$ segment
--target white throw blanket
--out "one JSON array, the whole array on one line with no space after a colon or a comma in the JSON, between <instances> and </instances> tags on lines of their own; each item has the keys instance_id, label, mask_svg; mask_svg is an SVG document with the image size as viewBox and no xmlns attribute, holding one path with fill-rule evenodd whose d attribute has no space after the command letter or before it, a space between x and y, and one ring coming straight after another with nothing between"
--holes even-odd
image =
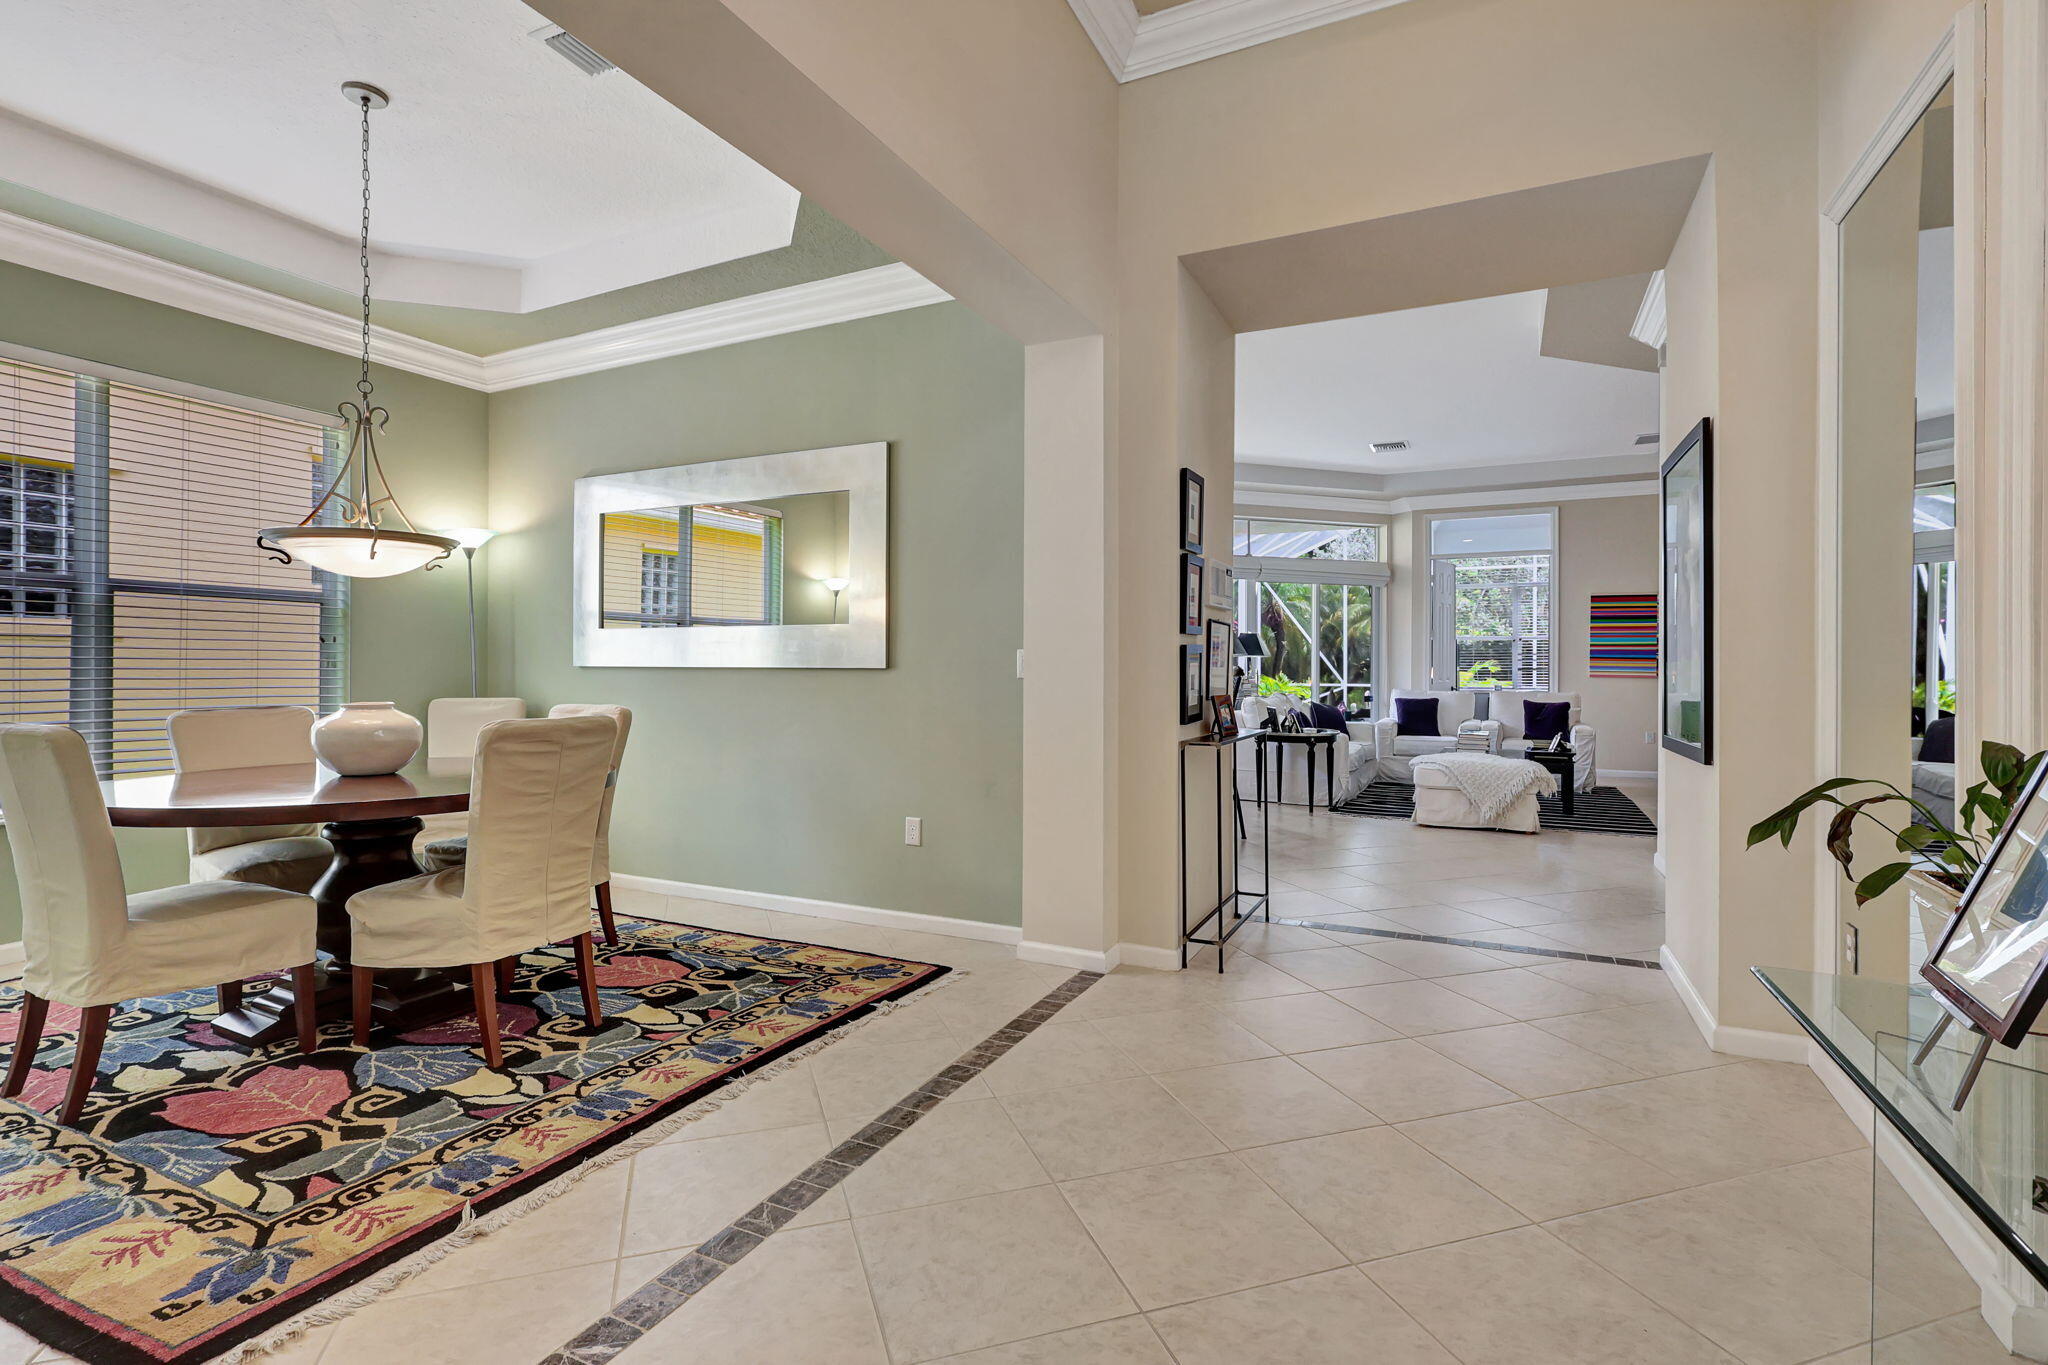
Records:
<instances>
[{"instance_id":1,"label":"white throw blanket","mask_svg":"<svg viewBox=\"0 0 2048 1365\"><path fill-rule=\"evenodd\" d=\"M1417 773L1426 768L1442 773L1473 805L1481 820L1492 821L1532 789L1540 795L1556 795L1557 777L1536 762L1491 755L1453 752L1415 757L1410 768Z\"/></svg>"}]
</instances>

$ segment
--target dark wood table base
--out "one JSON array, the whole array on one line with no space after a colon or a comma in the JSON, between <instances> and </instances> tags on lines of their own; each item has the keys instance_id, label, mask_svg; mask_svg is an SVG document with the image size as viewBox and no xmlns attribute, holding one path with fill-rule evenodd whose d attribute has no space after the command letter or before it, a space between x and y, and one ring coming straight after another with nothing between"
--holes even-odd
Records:
<instances>
[{"instance_id":1,"label":"dark wood table base","mask_svg":"<svg viewBox=\"0 0 2048 1365\"><path fill-rule=\"evenodd\" d=\"M350 1021L352 1010L348 953L352 936L346 902L357 892L419 874L411 849L423 825L417 817L329 823L321 831L334 847L334 860L312 889L318 912L317 943L324 959L315 997L319 1022ZM379 969L373 1006L377 1025L402 1033L474 1011L475 1005L466 969ZM221 1013L212 1024L217 1033L255 1047L295 1035L295 990L287 977L244 999L239 1008Z\"/></svg>"}]
</instances>

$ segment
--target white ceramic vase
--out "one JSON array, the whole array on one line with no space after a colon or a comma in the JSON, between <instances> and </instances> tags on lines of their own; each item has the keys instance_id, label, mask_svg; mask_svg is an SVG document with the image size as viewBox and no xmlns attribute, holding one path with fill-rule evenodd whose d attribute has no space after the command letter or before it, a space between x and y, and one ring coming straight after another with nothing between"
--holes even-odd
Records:
<instances>
[{"instance_id":1,"label":"white ceramic vase","mask_svg":"<svg viewBox=\"0 0 2048 1365\"><path fill-rule=\"evenodd\" d=\"M411 760L420 748L423 732L420 722L388 702L352 702L316 721L312 731L312 746L322 762L341 776L363 776L395 773Z\"/></svg>"}]
</instances>

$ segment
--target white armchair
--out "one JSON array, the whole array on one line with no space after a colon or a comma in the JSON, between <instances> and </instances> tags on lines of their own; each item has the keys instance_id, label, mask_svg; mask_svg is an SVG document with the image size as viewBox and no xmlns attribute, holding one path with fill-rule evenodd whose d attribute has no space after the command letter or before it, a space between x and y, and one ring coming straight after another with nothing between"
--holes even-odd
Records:
<instances>
[{"instance_id":1,"label":"white armchair","mask_svg":"<svg viewBox=\"0 0 2048 1365\"><path fill-rule=\"evenodd\" d=\"M1391 700L1388 706L1389 714L1372 723L1377 779L1384 781L1413 785L1410 760L1417 757L1454 751L1459 731L1473 725L1476 693L1469 691L1421 691L1396 689L1390 695L1393 701L1405 698L1433 698L1437 700L1438 736L1400 735Z\"/></svg>"},{"instance_id":2,"label":"white armchair","mask_svg":"<svg viewBox=\"0 0 2048 1365\"><path fill-rule=\"evenodd\" d=\"M1580 695L1575 693L1524 691L1500 689L1489 692L1489 717L1479 723L1493 737L1492 752L1511 757L1524 757L1532 745L1525 735L1523 702L1565 702L1570 705L1567 739L1575 754L1574 786L1577 791L1589 791L1596 782L1595 748L1596 734L1592 727L1582 723Z\"/></svg>"}]
</instances>

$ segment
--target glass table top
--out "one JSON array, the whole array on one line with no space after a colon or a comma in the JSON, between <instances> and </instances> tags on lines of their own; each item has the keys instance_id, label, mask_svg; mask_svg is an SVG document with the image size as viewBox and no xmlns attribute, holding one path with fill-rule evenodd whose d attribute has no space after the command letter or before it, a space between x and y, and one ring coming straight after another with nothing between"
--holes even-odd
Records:
<instances>
[{"instance_id":1,"label":"glass table top","mask_svg":"<svg viewBox=\"0 0 2048 1365\"><path fill-rule=\"evenodd\" d=\"M1923 1063L1915 1055L1946 1014L1927 985L1759 966L1753 973L1967 1206L2039 1282L2048 1281L2048 1113L2048 1036L2031 1036L2016 1050L1993 1045L1978 1080L1959 1112L1950 1108L1978 1036L1958 1023L1951 1024Z\"/></svg>"}]
</instances>

